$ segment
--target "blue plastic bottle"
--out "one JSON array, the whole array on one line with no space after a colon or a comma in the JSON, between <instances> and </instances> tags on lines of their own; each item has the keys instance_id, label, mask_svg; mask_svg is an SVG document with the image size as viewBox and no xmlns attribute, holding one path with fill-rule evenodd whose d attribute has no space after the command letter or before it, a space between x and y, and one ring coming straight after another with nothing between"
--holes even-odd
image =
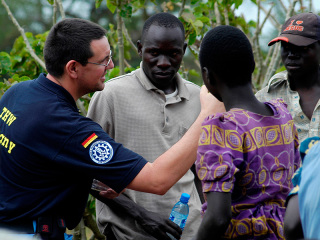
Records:
<instances>
[{"instance_id":1,"label":"blue plastic bottle","mask_svg":"<svg viewBox=\"0 0 320 240\"><path fill-rule=\"evenodd\" d=\"M190 195L186 193L182 193L181 198L180 196L180 201L175 204L171 212L169 219L175 223L183 230L185 226L187 218L189 213L189 209L188 202L190 198ZM175 239L172 235L168 233L171 239Z\"/></svg>"}]
</instances>

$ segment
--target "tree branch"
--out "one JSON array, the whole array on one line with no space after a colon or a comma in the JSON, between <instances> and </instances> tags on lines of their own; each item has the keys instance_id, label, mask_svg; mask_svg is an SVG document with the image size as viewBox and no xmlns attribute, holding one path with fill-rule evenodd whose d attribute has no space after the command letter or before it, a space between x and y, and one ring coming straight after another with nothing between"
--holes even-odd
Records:
<instances>
[{"instance_id":1,"label":"tree branch","mask_svg":"<svg viewBox=\"0 0 320 240\"><path fill-rule=\"evenodd\" d=\"M214 4L214 10L216 17L216 22L217 26L221 25L221 15L220 15L218 2L216 1Z\"/></svg>"},{"instance_id":2,"label":"tree branch","mask_svg":"<svg viewBox=\"0 0 320 240\"><path fill-rule=\"evenodd\" d=\"M285 6L282 0L279 0L279 1L281 5L284 10L284 12L288 12L288 10Z\"/></svg>"},{"instance_id":3,"label":"tree branch","mask_svg":"<svg viewBox=\"0 0 320 240\"><path fill-rule=\"evenodd\" d=\"M107 238L104 235L100 233L100 231L97 226L95 219L94 219L92 214L90 214L90 213L86 207L83 217L83 218L85 226L89 228L93 233L93 235L91 239L104 240Z\"/></svg>"},{"instance_id":4,"label":"tree branch","mask_svg":"<svg viewBox=\"0 0 320 240\"><path fill-rule=\"evenodd\" d=\"M179 12L178 17L182 17L181 16L184 10L185 6L186 0L182 0L181 8L180 8Z\"/></svg>"},{"instance_id":5,"label":"tree branch","mask_svg":"<svg viewBox=\"0 0 320 240\"><path fill-rule=\"evenodd\" d=\"M137 54L138 54L138 50L135 44L133 43L131 38L125 25L123 21L123 28L122 26L123 32L127 40L130 44L133 49L134 49Z\"/></svg>"},{"instance_id":6,"label":"tree branch","mask_svg":"<svg viewBox=\"0 0 320 240\"><path fill-rule=\"evenodd\" d=\"M63 8L62 1L60 0L56 0L58 4L61 16L62 19L65 19L65 12Z\"/></svg>"},{"instance_id":7,"label":"tree branch","mask_svg":"<svg viewBox=\"0 0 320 240\"><path fill-rule=\"evenodd\" d=\"M279 28L280 25L281 27L281 25L271 13L270 15L270 19L269 17L270 22L274 25L275 28ZM268 11L262 6L260 6L262 10L263 10L266 15L268 14Z\"/></svg>"},{"instance_id":8,"label":"tree branch","mask_svg":"<svg viewBox=\"0 0 320 240\"><path fill-rule=\"evenodd\" d=\"M229 7L229 5L227 5L224 9L224 13L225 23L226 25L230 25L228 13L228 11L227 7Z\"/></svg>"},{"instance_id":9,"label":"tree branch","mask_svg":"<svg viewBox=\"0 0 320 240\"><path fill-rule=\"evenodd\" d=\"M123 29L122 31L123 20L120 14L121 8L121 0L117 0L117 26L118 40L119 58L119 63L120 75L122 75L125 73L124 68L124 53L123 36Z\"/></svg>"},{"instance_id":10,"label":"tree branch","mask_svg":"<svg viewBox=\"0 0 320 240\"><path fill-rule=\"evenodd\" d=\"M53 21L53 25L56 23L57 19L56 15L57 13L57 0L54 0L53 7L53 16L52 17Z\"/></svg>"},{"instance_id":11,"label":"tree branch","mask_svg":"<svg viewBox=\"0 0 320 240\"><path fill-rule=\"evenodd\" d=\"M1 0L2 4L5 8L10 18L14 24L17 28L23 38L26 45L26 47L31 56L36 60L36 62L40 64L43 69L46 69L45 64L36 54L32 48L26 36L23 28L21 28L19 24L13 15L9 8L9 7L5 1L6 0Z\"/></svg>"}]
</instances>

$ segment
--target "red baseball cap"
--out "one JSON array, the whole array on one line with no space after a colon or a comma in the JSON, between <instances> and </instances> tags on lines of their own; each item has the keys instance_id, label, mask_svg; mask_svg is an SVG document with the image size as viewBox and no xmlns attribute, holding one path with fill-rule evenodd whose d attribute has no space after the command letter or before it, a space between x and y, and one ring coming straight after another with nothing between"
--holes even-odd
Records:
<instances>
[{"instance_id":1,"label":"red baseball cap","mask_svg":"<svg viewBox=\"0 0 320 240\"><path fill-rule=\"evenodd\" d=\"M297 46L307 46L316 42L320 39L320 18L317 14L311 13L302 13L291 17L283 24L280 35L269 42L268 47L279 41L287 42L293 44Z\"/></svg>"}]
</instances>

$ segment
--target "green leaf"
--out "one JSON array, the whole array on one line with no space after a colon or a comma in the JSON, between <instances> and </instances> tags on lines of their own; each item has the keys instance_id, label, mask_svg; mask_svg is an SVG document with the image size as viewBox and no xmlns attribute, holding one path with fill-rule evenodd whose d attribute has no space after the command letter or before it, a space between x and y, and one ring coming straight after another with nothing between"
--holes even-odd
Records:
<instances>
[{"instance_id":1,"label":"green leaf","mask_svg":"<svg viewBox=\"0 0 320 240\"><path fill-rule=\"evenodd\" d=\"M185 12L180 16L187 22L191 22L195 20L195 16L191 13Z\"/></svg>"},{"instance_id":2,"label":"green leaf","mask_svg":"<svg viewBox=\"0 0 320 240\"><path fill-rule=\"evenodd\" d=\"M256 28L256 21L251 20L247 23L249 27L253 27Z\"/></svg>"},{"instance_id":3,"label":"green leaf","mask_svg":"<svg viewBox=\"0 0 320 240\"><path fill-rule=\"evenodd\" d=\"M102 2L102 0L95 0L95 5L96 9L99 8Z\"/></svg>"},{"instance_id":4,"label":"green leaf","mask_svg":"<svg viewBox=\"0 0 320 240\"><path fill-rule=\"evenodd\" d=\"M120 71L119 67L114 67L113 69L108 72L107 71L108 77L108 79L111 79L115 77L119 76Z\"/></svg>"},{"instance_id":5,"label":"green leaf","mask_svg":"<svg viewBox=\"0 0 320 240\"><path fill-rule=\"evenodd\" d=\"M26 76L22 76L21 78L20 76L20 81L24 81L31 80L30 77Z\"/></svg>"},{"instance_id":6,"label":"green leaf","mask_svg":"<svg viewBox=\"0 0 320 240\"><path fill-rule=\"evenodd\" d=\"M127 4L126 4L122 10L121 8L120 15L120 16L126 18L130 18L132 15L132 6L131 6Z\"/></svg>"},{"instance_id":7,"label":"green leaf","mask_svg":"<svg viewBox=\"0 0 320 240\"><path fill-rule=\"evenodd\" d=\"M134 69L136 68L131 67L125 67L125 73L129 73L137 69ZM138 66L138 68L139 68L139 67Z\"/></svg>"},{"instance_id":8,"label":"green leaf","mask_svg":"<svg viewBox=\"0 0 320 240\"><path fill-rule=\"evenodd\" d=\"M198 17L197 20L199 20L203 23L209 24L210 22L210 18L203 16L202 17Z\"/></svg>"},{"instance_id":9,"label":"green leaf","mask_svg":"<svg viewBox=\"0 0 320 240\"><path fill-rule=\"evenodd\" d=\"M117 8L117 5L115 4L113 0L107 0L107 7L112 13L116 13L115 12Z\"/></svg>"},{"instance_id":10,"label":"green leaf","mask_svg":"<svg viewBox=\"0 0 320 240\"><path fill-rule=\"evenodd\" d=\"M131 60L131 55L129 51L125 51L124 54L124 58L127 60Z\"/></svg>"},{"instance_id":11,"label":"green leaf","mask_svg":"<svg viewBox=\"0 0 320 240\"><path fill-rule=\"evenodd\" d=\"M241 4L243 3L243 0L234 0L236 10L237 9L238 9Z\"/></svg>"},{"instance_id":12,"label":"green leaf","mask_svg":"<svg viewBox=\"0 0 320 240\"><path fill-rule=\"evenodd\" d=\"M10 70L11 64L11 59L9 54L5 52L0 52L0 72L4 73L4 71L6 72Z\"/></svg>"},{"instance_id":13,"label":"green leaf","mask_svg":"<svg viewBox=\"0 0 320 240\"><path fill-rule=\"evenodd\" d=\"M196 69L191 69L190 68L189 73L191 76L199 77L202 75L198 74L200 73L195 70Z\"/></svg>"},{"instance_id":14,"label":"green leaf","mask_svg":"<svg viewBox=\"0 0 320 240\"><path fill-rule=\"evenodd\" d=\"M202 28L203 26L203 22L198 19L199 20L197 20L193 23L195 27Z\"/></svg>"},{"instance_id":15,"label":"green leaf","mask_svg":"<svg viewBox=\"0 0 320 240\"><path fill-rule=\"evenodd\" d=\"M195 31L193 31L189 36L188 46L189 45L191 45L195 43L196 39L197 36Z\"/></svg>"},{"instance_id":16,"label":"green leaf","mask_svg":"<svg viewBox=\"0 0 320 240\"><path fill-rule=\"evenodd\" d=\"M47 0L47 2L51 5L55 4L54 3L54 0Z\"/></svg>"},{"instance_id":17,"label":"green leaf","mask_svg":"<svg viewBox=\"0 0 320 240\"><path fill-rule=\"evenodd\" d=\"M10 82L18 81L20 79L18 74L14 74L10 80ZM11 79L13 79L11 80ZM13 80L13 81L12 81Z\"/></svg>"}]
</instances>

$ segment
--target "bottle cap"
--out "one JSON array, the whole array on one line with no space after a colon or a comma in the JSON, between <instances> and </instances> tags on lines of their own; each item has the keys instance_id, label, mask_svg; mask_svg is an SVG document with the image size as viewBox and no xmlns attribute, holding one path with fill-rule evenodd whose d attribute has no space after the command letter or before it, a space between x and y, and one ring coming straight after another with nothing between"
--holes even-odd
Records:
<instances>
[{"instance_id":1,"label":"bottle cap","mask_svg":"<svg viewBox=\"0 0 320 240\"><path fill-rule=\"evenodd\" d=\"M182 193L180 200L180 201L184 203L188 203L189 199L190 199L190 195L186 193Z\"/></svg>"}]
</instances>

